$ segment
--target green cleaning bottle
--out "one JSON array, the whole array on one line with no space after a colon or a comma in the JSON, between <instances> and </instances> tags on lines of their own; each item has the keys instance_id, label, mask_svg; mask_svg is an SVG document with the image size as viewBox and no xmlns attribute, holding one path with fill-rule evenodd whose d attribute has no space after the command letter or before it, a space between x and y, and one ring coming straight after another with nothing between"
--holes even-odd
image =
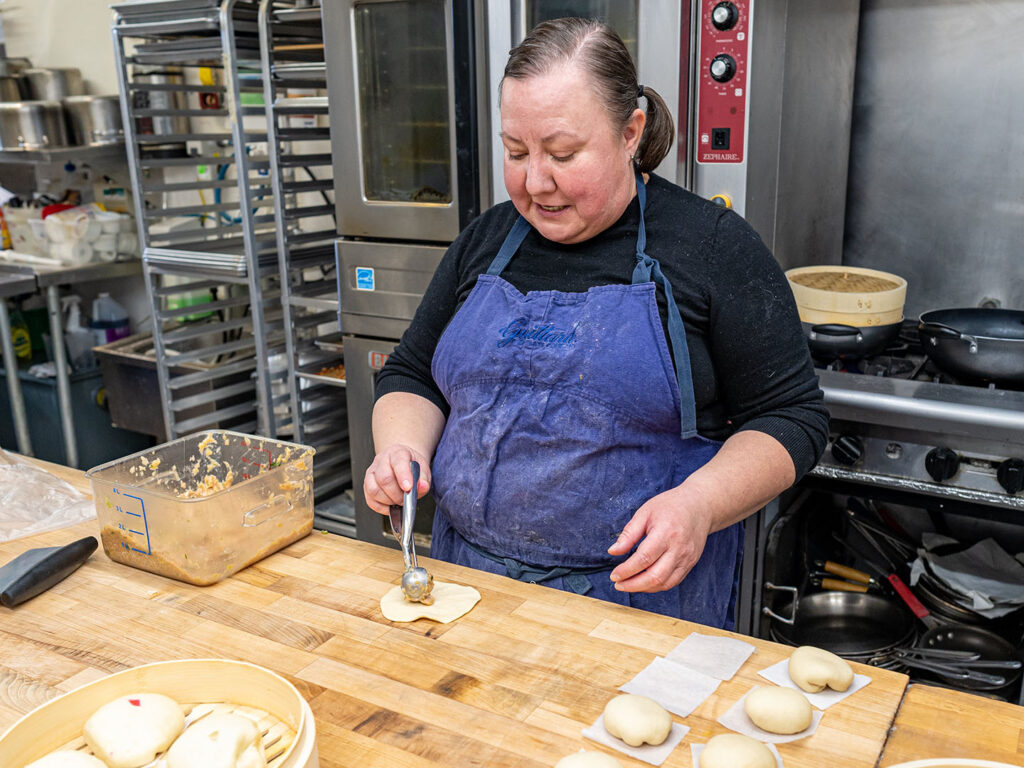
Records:
<instances>
[{"instance_id":1,"label":"green cleaning bottle","mask_svg":"<svg viewBox=\"0 0 1024 768\"><path fill-rule=\"evenodd\" d=\"M24 318L19 309L16 309L10 313L10 320L12 340L16 357L18 358L19 364L24 363L30 363L32 356L32 349L30 335L28 326Z\"/></svg>"}]
</instances>

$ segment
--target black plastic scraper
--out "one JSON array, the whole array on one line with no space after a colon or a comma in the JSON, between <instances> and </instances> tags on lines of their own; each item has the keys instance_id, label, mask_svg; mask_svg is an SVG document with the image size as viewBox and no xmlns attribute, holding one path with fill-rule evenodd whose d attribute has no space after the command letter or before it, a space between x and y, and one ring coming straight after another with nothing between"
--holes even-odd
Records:
<instances>
[{"instance_id":1,"label":"black plastic scraper","mask_svg":"<svg viewBox=\"0 0 1024 768\"><path fill-rule=\"evenodd\" d=\"M61 581L80 567L98 547L95 537L86 537L61 547L37 548L22 553L0 568L0 605L11 608L40 594Z\"/></svg>"}]
</instances>

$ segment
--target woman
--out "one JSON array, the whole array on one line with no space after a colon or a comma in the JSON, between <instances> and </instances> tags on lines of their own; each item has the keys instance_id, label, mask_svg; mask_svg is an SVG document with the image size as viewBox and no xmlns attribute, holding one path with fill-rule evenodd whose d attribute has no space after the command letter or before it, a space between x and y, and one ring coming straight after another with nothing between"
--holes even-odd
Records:
<instances>
[{"instance_id":1,"label":"woman","mask_svg":"<svg viewBox=\"0 0 1024 768\"><path fill-rule=\"evenodd\" d=\"M540 24L510 55L501 88L501 137L505 146L504 177L512 201L496 206L467 226L446 254L404 339L379 376L372 425L377 454L363 481L368 505L383 514L412 486L410 459L423 468L417 493L433 490L437 504L431 548L435 557L718 627L732 628L744 519L793 483L817 461L827 436L827 418L787 282L766 248L742 219L652 174L670 147L675 128L662 98L637 84L635 67L617 34L599 22L569 18Z\"/></svg>"}]
</instances>

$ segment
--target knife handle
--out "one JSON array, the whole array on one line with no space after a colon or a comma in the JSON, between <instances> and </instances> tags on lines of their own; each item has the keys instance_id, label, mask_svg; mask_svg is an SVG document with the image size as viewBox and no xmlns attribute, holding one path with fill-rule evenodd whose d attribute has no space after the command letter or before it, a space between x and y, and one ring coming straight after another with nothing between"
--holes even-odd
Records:
<instances>
[{"instance_id":1,"label":"knife handle","mask_svg":"<svg viewBox=\"0 0 1024 768\"><path fill-rule=\"evenodd\" d=\"M56 549L45 557L25 568L24 572L18 574L0 595L0 604L8 608L12 608L42 593L61 581L80 567L96 549L98 544L94 537L89 536Z\"/></svg>"},{"instance_id":2,"label":"knife handle","mask_svg":"<svg viewBox=\"0 0 1024 768\"><path fill-rule=\"evenodd\" d=\"M853 583L839 579L823 578L821 581L821 587L826 590L864 593L868 591L868 586L864 584Z\"/></svg>"},{"instance_id":3,"label":"knife handle","mask_svg":"<svg viewBox=\"0 0 1024 768\"><path fill-rule=\"evenodd\" d=\"M866 584L870 584L872 579L870 575L862 571L831 561L826 561L823 567L825 571L857 583Z\"/></svg>"}]
</instances>

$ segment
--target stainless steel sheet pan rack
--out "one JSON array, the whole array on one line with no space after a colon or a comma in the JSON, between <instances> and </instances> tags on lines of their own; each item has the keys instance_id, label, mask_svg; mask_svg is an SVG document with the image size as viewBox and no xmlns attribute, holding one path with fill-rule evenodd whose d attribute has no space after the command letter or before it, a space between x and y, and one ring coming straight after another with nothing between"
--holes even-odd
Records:
<instances>
[{"instance_id":1,"label":"stainless steel sheet pan rack","mask_svg":"<svg viewBox=\"0 0 1024 768\"><path fill-rule=\"evenodd\" d=\"M154 341L163 415L169 439L216 426L277 437L292 431L286 371L274 369L273 360L285 352L277 241L275 192L271 179L258 22L259 4L255 0L143 0L116 4L113 37L129 164L146 281L154 319ZM174 376L170 368L189 361L206 363L202 371Z\"/></svg>"},{"instance_id":2,"label":"stainless steel sheet pan rack","mask_svg":"<svg viewBox=\"0 0 1024 768\"><path fill-rule=\"evenodd\" d=\"M279 259L282 319L288 362L288 392L294 420L294 441L316 446L315 487L319 515L325 506L320 503L352 485L348 433L346 385L340 339L334 248L336 233L333 174L327 117L326 76L320 7L295 0L261 0L259 18L270 177L276 202L276 249ZM324 526L332 530L347 526L354 535L354 518L334 511Z\"/></svg>"}]
</instances>

